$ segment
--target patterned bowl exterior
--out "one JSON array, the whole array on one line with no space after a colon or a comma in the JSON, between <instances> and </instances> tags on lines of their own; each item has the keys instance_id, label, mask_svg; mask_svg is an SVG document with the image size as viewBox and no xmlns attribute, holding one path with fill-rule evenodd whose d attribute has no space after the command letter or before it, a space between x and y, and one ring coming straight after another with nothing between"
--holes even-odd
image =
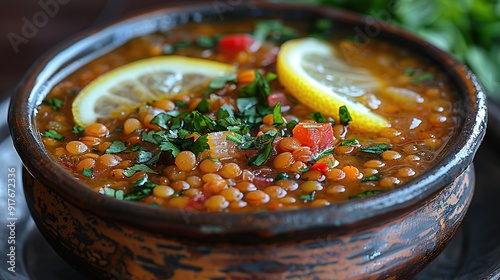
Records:
<instances>
[{"instance_id":1,"label":"patterned bowl exterior","mask_svg":"<svg viewBox=\"0 0 500 280\"><path fill-rule=\"evenodd\" d=\"M409 209L362 222L346 227L325 229L319 234L307 237L297 237L292 233L281 236L255 238L249 245L244 239L239 242L226 242L223 237L213 240L198 240L154 232L100 217L76 206L33 178L27 171L23 173L24 189L31 213L38 227L44 236L60 255L82 273L94 279L307 279L406 279L417 273L441 251L453 235L463 218L472 198L474 187L474 167L469 167L465 172L432 197Z\"/></svg>"}]
</instances>

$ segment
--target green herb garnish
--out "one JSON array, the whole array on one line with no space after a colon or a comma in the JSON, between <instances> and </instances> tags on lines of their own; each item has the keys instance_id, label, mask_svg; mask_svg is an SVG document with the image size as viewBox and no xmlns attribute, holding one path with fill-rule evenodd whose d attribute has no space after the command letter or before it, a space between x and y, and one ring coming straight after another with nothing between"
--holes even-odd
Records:
<instances>
[{"instance_id":1,"label":"green herb garnish","mask_svg":"<svg viewBox=\"0 0 500 280\"><path fill-rule=\"evenodd\" d=\"M148 173L157 174L159 173L155 171L146 165L144 164L137 164L130 167L127 167L123 172L126 177L130 177L134 175L135 173L140 171Z\"/></svg>"},{"instance_id":2,"label":"green herb garnish","mask_svg":"<svg viewBox=\"0 0 500 280\"><path fill-rule=\"evenodd\" d=\"M343 125L348 125L349 122L352 121L352 118L346 106L344 105L339 107L339 113L340 123Z\"/></svg>"},{"instance_id":3,"label":"green herb garnish","mask_svg":"<svg viewBox=\"0 0 500 280\"><path fill-rule=\"evenodd\" d=\"M78 125L74 125L72 129L72 133L77 134L83 133L85 130L86 129Z\"/></svg>"},{"instance_id":4,"label":"green herb garnish","mask_svg":"<svg viewBox=\"0 0 500 280\"><path fill-rule=\"evenodd\" d=\"M275 105L273 109L273 118L274 126L280 126L284 124L284 121L281 112L281 103L279 100Z\"/></svg>"},{"instance_id":5,"label":"green herb garnish","mask_svg":"<svg viewBox=\"0 0 500 280\"><path fill-rule=\"evenodd\" d=\"M146 176L144 176L142 177L136 181L135 181L131 183L135 185L134 186L128 193L124 195L123 199L126 200L131 200L136 201L141 199L150 195L152 191L157 185L157 184L148 181Z\"/></svg>"},{"instance_id":6,"label":"green herb garnish","mask_svg":"<svg viewBox=\"0 0 500 280\"><path fill-rule=\"evenodd\" d=\"M57 98L50 98L45 100L41 103L51 106L52 110L56 111L60 109L60 108L63 104L62 100L61 100Z\"/></svg>"},{"instance_id":7,"label":"green herb garnish","mask_svg":"<svg viewBox=\"0 0 500 280\"><path fill-rule=\"evenodd\" d=\"M217 77L211 81L208 87L205 91L204 94L208 94L212 93L216 90L221 89L225 87L227 83L231 82L235 83L237 82L237 78L235 74L225 76Z\"/></svg>"},{"instance_id":8,"label":"green herb garnish","mask_svg":"<svg viewBox=\"0 0 500 280\"><path fill-rule=\"evenodd\" d=\"M428 72L426 72L413 76L412 80L411 78L412 83L423 83L434 79L434 75L433 74Z\"/></svg>"},{"instance_id":9,"label":"green herb garnish","mask_svg":"<svg viewBox=\"0 0 500 280\"><path fill-rule=\"evenodd\" d=\"M326 123L328 122L326 118L319 112L313 112L315 113L310 113L310 116L313 117L314 120L318 123Z\"/></svg>"},{"instance_id":10,"label":"green herb garnish","mask_svg":"<svg viewBox=\"0 0 500 280\"><path fill-rule=\"evenodd\" d=\"M299 196L299 200L308 201L313 201L315 198L316 191L313 191L309 194Z\"/></svg>"},{"instance_id":11,"label":"green herb garnish","mask_svg":"<svg viewBox=\"0 0 500 280\"><path fill-rule=\"evenodd\" d=\"M104 153L106 154L110 154L119 153L124 151L127 149L123 141L114 141L113 140L112 145L107 148Z\"/></svg>"},{"instance_id":12,"label":"green herb garnish","mask_svg":"<svg viewBox=\"0 0 500 280\"><path fill-rule=\"evenodd\" d=\"M370 181L376 181L380 179L380 175L376 175L378 174L366 177L364 177L360 180L363 182Z\"/></svg>"},{"instance_id":13,"label":"green herb garnish","mask_svg":"<svg viewBox=\"0 0 500 280\"><path fill-rule=\"evenodd\" d=\"M136 161L138 163L144 163L148 162L152 157L153 159L153 153L143 150L142 150L137 154Z\"/></svg>"},{"instance_id":14,"label":"green herb garnish","mask_svg":"<svg viewBox=\"0 0 500 280\"><path fill-rule=\"evenodd\" d=\"M287 173L283 172L281 172L274 178L274 182L281 180L290 180L290 179Z\"/></svg>"},{"instance_id":15,"label":"green herb garnish","mask_svg":"<svg viewBox=\"0 0 500 280\"><path fill-rule=\"evenodd\" d=\"M41 134L41 136L48 138L51 138L59 141L63 141L67 138L66 137L60 134L56 131L51 129L52 130L47 130L46 132Z\"/></svg>"},{"instance_id":16,"label":"green herb garnish","mask_svg":"<svg viewBox=\"0 0 500 280\"><path fill-rule=\"evenodd\" d=\"M106 187L103 188L104 195L115 198L119 200L123 200L124 198L124 191L122 190L116 190L112 188Z\"/></svg>"},{"instance_id":17,"label":"green herb garnish","mask_svg":"<svg viewBox=\"0 0 500 280\"><path fill-rule=\"evenodd\" d=\"M366 153L374 154L378 155L383 153L385 151L390 149L390 145L386 143L381 143L369 147L363 148L359 147L358 150L358 151Z\"/></svg>"},{"instance_id":18,"label":"green herb garnish","mask_svg":"<svg viewBox=\"0 0 500 280\"><path fill-rule=\"evenodd\" d=\"M88 177L92 177L93 173L93 168L88 168L90 169L83 168L82 173L83 176Z\"/></svg>"},{"instance_id":19,"label":"green herb garnish","mask_svg":"<svg viewBox=\"0 0 500 280\"><path fill-rule=\"evenodd\" d=\"M356 139L347 139L349 140L345 140L340 143L340 146L345 146L358 145L360 144L358 140Z\"/></svg>"},{"instance_id":20,"label":"green herb garnish","mask_svg":"<svg viewBox=\"0 0 500 280\"><path fill-rule=\"evenodd\" d=\"M349 196L349 199L363 198L366 197L381 193L385 192L384 191L378 190L369 190L364 192L353 196Z\"/></svg>"}]
</instances>

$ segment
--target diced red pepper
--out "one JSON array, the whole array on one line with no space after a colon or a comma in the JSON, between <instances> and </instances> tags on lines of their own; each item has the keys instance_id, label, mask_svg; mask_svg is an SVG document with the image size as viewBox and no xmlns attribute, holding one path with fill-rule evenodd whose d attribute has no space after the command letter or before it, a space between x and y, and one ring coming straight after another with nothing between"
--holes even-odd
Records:
<instances>
[{"instance_id":1,"label":"diced red pepper","mask_svg":"<svg viewBox=\"0 0 500 280\"><path fill-rule=\"evenodd\" d=\"M333 134L333 129L331 124L329 123L302 122L297 124L293 130L293 137L300 141L301 145L310 147L314 157L321 153L328 149L333 149L334 145L335 138Z\"/></svg>"},{"instance_id":2,"label":"diced red pepper","mask_svg":"<svg viewBox=\"0 0 500 280\"><path fill-rule=\"evenodd\" d=\"M329 165L325 163L315 163L315 164L311 166L310 170L317 170L321 172L323 174L324 174L328 171L329 167Z\"/></svg>"},{"instance_id":3,"label":"diced red pepper","mask_svg":"<svg viewBox=\"0 0 500 280\"><path fill-rule=\"evenodd\" d=\"M247 34L229 34L223 36L220 40L218 46L220 51L225 54L230 56L234 56L241 52L249 49L251 45L255 42L255 39L251 36Z\"/></svg>"}]
</instances>

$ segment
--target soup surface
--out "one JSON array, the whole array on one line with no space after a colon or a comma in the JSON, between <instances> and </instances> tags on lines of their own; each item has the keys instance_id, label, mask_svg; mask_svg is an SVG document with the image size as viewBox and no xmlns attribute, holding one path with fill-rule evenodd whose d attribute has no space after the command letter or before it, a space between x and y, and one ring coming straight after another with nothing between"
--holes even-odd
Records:
<instances>
[{"instance_id":1,"label":"soup surface","mask_svg":"<svg viewBox=\"0 0 500 280\"><path fill-rule=\"evenodd\" d=\"M396 46L374 39L367 44L359 45L348 35L332 34L331 21L319 20L302 29L280 22L267 20L227 24L190 25L133 39L72 73L53 88L38 109L36 120L48 154L81 181L101 194L124 200L138 201L152 206L215 212L241 212L275 210L327 205L384 192L405 183L432 166L461 121L460 112L447 78L423 58ZM297 63L279 60L294 58L306 48L304 44L335 50L330 57L309 52ZM356 116L364 110L384 120L385 124L370 125L368 121L356 126ZM326 111L320 107L334 99L341 103L335 110ZM287 56L282 56L283 44L289 44ZM133 83L134 78L142 82L140 87ZM297 39L312 36L320 39ZM131 62L144 61L139 66ZM337 93L328 98L329 91ZM350 103L342 103L345 97Z\"/></svg>"}]
</instances>

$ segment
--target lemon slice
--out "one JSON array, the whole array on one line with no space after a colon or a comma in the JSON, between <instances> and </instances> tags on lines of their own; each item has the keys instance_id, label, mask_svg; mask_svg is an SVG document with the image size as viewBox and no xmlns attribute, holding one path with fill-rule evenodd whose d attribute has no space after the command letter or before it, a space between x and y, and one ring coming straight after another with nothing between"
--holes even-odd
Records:
<instances>
[{"instance_id":1,"label":"lemon slice","mask_svg":"<svg viewBox=\"0 0 500 280\"><path fill-rule=\"evenodd\" d=\"M320 40L311 38L289 40L282 45L277 58L277 71L279 80L295 98L307 106L324 114L332 116L339 122L338 110L340 106L344 105L348 108L353 120L348 124L352 127L366 131L376 131L389 125L386 119L374 113L367 107L354 99L376 90L382 84L366 69L353 67L337 57L332 46Z\"/></svg>"},{"instance_id":2,"label":"lemon slice","mask_svg":"<svg viewBox=\"0 0 500 280\"><path fill-rule=\"evenodd\" d=\"M125 116L132 112L139 105L148 101L164 99L179 94L194 92L198 92L204 89L213 78L230 74L236 71L235 66L214 61L178 56L162 56L137 61L126 64L110 71L97 78L82 89L72 104L72 110L75 122L83 127L96 122L100 118L117 118Z\"/></svg>"}]
</instances>

